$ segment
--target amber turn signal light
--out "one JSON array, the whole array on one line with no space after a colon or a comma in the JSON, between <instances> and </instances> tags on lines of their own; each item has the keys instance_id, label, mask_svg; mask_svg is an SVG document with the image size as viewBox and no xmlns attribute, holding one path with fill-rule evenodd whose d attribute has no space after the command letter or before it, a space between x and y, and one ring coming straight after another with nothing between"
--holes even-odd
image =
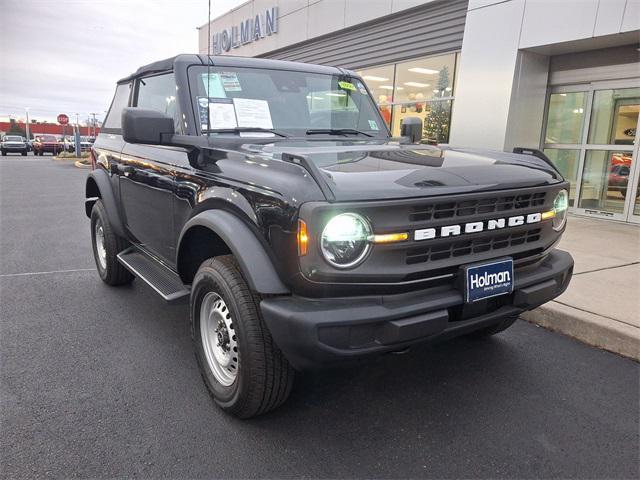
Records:
<instances>
[{"instance_id":1,"label":"amber turn signal light","mask_svg":"<svg viewBox=\"0 0 640 480\"><path fill-rule=\"evenodd\" d=\"M309 242L307 227L306 223L302 220L299 219L298 222L297 243L298 247L298 252L299 256L303 256L307 254L308 250L308 240Z\"/></svg>"},{"instance_id":2,"label":"amber turn signal light","mask_svg":"<svg viewBox=\"0 0 640 480\"><path fill-rule=\"evenodd\" d=\"M373 243L379 244L400 242L408 240L409 236L407 232L401 233L379 234L373 235Z\"/></svg>"},{"instance_id":3,"label":"amber turn signal light","mask_svg":"<svg viewBox=\"0 0 640 480\"><path fill-rule=\"evenodd\" d=\"M555 210L551 210L549 211L543 212L541 215L541 220L546 220L554 218L556 215L556 214Z\"/></svg>"}]
</instances>

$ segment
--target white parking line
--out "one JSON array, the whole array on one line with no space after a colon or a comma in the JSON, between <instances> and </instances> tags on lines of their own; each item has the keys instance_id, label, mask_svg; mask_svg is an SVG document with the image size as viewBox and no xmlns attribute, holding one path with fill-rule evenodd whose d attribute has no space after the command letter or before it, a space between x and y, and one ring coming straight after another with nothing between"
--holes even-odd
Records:
<instances>
[{"instance_id":1,"label":"white parking line","mask_svg":"<svg viewBox=\"0 0 640 480\"><path fill-rule=\"evenodd\" d=\"M0 277L12 277L23 276L42 275L62 273L84 272L91 271L95 271L95 268L90 268L88 269L84 269L62 270L51 271L31 272L18 273L8 274L0 274Z\"/></svg>"}]
</instances>

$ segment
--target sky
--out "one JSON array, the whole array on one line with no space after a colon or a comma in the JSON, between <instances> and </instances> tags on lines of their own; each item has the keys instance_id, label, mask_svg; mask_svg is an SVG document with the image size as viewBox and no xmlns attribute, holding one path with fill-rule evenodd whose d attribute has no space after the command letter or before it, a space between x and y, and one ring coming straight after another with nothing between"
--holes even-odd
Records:
<instances>
[{"instance_id":1,"label":"sky","mask_svg":"<svg viewBox=\"0 0 640 480\"><path fill-rule=\"evenodd\" d=\"M29 108L29 119L54 120L59 113L66 113L74 121L77 112L82 123L93 111L101 121L110 104L117 80L131 74L140 66L181 53L198 53L198 28L207 22L208 0L0 0L0 120L10 116L21 120L25 115L25 107ZM243 3L246 0L211 0L212 19Z\"/></svg>"}]
</instances>

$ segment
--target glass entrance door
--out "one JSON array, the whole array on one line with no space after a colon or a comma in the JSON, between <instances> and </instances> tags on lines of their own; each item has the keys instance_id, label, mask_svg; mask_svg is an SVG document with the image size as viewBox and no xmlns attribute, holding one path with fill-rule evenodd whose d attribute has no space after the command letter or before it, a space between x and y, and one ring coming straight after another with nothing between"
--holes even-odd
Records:
<instances>
[{"instance_id":1,"label":"glass entrance door","mask_svg":"<svg viewBox=\"0 0 640 480\"><path fill-rule=\"evenodd\" d=\"M628 220L635 223L640 223L640 165L636 165L635 172L631 176L629 183L629 192L633 192L628 197L629 209ZM639 141L640 135L636 130L636 137L633 158L636 159L635 163L638 163L637 159L639 158L640 147L640 143Z\"/></svg>"},{"instance_id":2,"label":"glass entrance door","mask_svg":"<svg viewBox=\"0 0 640 480\"><path fill-rule=\"evenodd\" d=\"M638 197L638 178L640 171L638 164L638 124L640 109L640 88L619 82L553 88L549 96L544 142L545 152L570 182L570 208L574 213L630 221L640 221L640 201Z\"/></svg>"}]
</instances>

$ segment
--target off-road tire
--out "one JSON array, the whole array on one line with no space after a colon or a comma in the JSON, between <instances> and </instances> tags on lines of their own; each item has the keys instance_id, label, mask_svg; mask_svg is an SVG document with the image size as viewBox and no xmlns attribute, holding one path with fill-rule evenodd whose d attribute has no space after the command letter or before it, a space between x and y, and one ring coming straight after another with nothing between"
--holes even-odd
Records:
<instances>
[{"instance_id":1,"label":"off-road tire","mask_svg":"<svg viewBox=\"0 0 640 480\"><path fill-rule=\"evenodd\" d=\"M274 341L262 317L259 305L260 296L251 291L243 277L233 256L228 255L208 259L202 263L193 280L190 302L191 329L195 353L202 377L213 399L223 410L240 418L248 418L266 413L280 406L288 397L291 391L294 379L294 371ZM237 342L238 354L238 370L232 385L226 386L217 381L205 355L200 322L201 308L205 294L213 292L220 296L229 309Z\"/></svg>"},{"instance_id":2,"label":"off-road tire","mask_svg":"<svg viewBox=\"0 0 640 480\"><path fill-rule=\"evenodd\" d=\"M470 333L470 336L481 338L495 335L505 330L514 324L518 317L517 315L513 316L507 317L495 324Z\"/></svg>"},{"instance_id":3,"label":"off-road tire","mask_svg":"<svg viewBox=\"0 0 640 480\"><path fill-rule=\"evenodd\" d=\"M129 242L115 233L109 221L108 216L101 200L97 200L92 208L91 217L91 234L92 248L96 265L100 278L109 285L116 286L131 283L135 277L121 264L117 261L117 254L129 247ZM106 268L103 268L98 258L98 254L96 246L96 223L98 220L101 222L104 234L104 244L106 252Z\"/></svg>"}]
</instances>

